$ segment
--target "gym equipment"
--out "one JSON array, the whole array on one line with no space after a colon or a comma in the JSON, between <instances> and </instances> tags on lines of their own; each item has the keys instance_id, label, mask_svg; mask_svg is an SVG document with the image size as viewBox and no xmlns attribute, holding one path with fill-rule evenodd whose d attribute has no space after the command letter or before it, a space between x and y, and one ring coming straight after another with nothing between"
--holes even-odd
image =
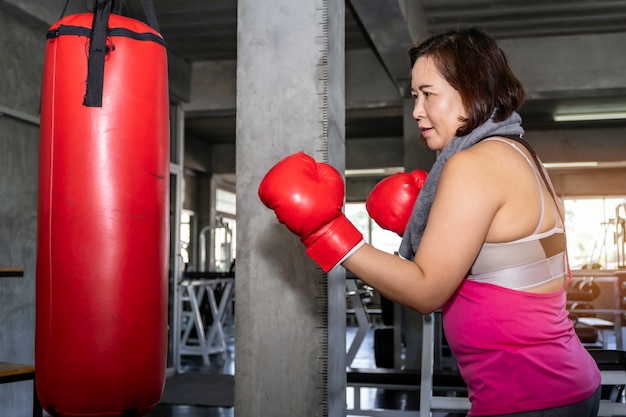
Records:
<instances>
[{"instance_id":1,"label":"gym equipment","mask_svg":"<svg viewBox=\"0 0 626 417\"><path fill-rule=\"evenodd\" d=\"M625 238L626 224L626 203L621 203L615 206L615 218L608 219L608 221L600 223L600 228L590 255L589 261L580 268L586 270L602 270L611 266L618 269L626 269L626 242ZM607 241L610 234L616 259L613 260L607 250Z\"/></svg>"},{"instance_id":2,"label":"gym equipment","mask_svg":"<svg viewBox=\"0 0 626 417\"><path fill-rule=\"evenodd\" d=\"M182 280L178 286L180 303L181 331L179 338L177 365L177 371L182 373L181 357L185 355L201 356L205 365L210 364L210 354L226 352L226 342L223 329L229 309L232 305L234 297L234 272L185 272ZM202 304L208 304L207 316L202 315Z\"/></svg>"},{"instance_id":3,"label":"gym equipment","mask_svg":"<svg viewBox=\"0 0 626 417\"><path fill-rule=\"evenodd\" d=\"M348 349L346 363L347 367L351 367L355 357L368 331L370 330L372 326L370 318L363 303L357 283L357 278L352 274L346 273L346 282L347 298L351 303L358 326L357 331Z\"/></svg>"},{"instance_id":4,"label":"gym equipment","mask_svg":"<svg viewBox=\"0 0 626 417\"><path fill-rule=\"evenodd\" d=\"M597 345L607 349L609 341L614 342L616 350L623 350L622 326L626 312L626 270L594 270L582 269L580 270L572 270L572 280L567 291L567 309L575 325L576 332L583 343L589 347ZM609 335L614 335L614 339L610 340Z\"/></svg>"},{"instance_id":5,"label":"gym equipment","mask_svg":"<svg viewBox=\"0 0 626 417\"><path fill-rule=\"evenodd\" d=\"M139 21L115 14L110 0L97 0L94 13L68 15L52 25L48 33L41 97L41 113L38 214L35 357L37 390L42 406L53 416L141 416L158 404L164 386L167 348L167 317L169 157L169 103L166 47L158 30ZM143 4L149 21L155 18Z\"/></svg>"},{"instance_id":6,"label":"gym equipment","mask_svg":"<svg viewBox=\"0 0 626 417\"><path fill-rule=\"evenodd\" d=\"M199 271L225 272L231 270L234 260L232 247L233 237L233 233L228 223L223 222L220 218L215 225L204 226L199 233L198 245L199 247ZM207 235L209 236L208 242Z\"/></svg>"},{"instance_id":7,"label":"gym equipment","mask_svg":"<svg viewBox=\"0 0 626 417\"><path fill-rule=\"evenodd\" d=\"M567 297L568 301L575 302L589 302L595 300L600 294L601 290L599 285L593 279L587 278L582 279L573 281L569 286L567 290Z\"/></svg>"},{"instance_id":8,"label":"gym equipment","mask_svg":"<svg viewBox=\"0 0 626 417\"><path fill-rule=\"evenodd\" d=\"M622 203L616 206L615 231L614 240L616 248L617 256L617 269L626 269L626 203Z\"/></svg>"}]
</instances>

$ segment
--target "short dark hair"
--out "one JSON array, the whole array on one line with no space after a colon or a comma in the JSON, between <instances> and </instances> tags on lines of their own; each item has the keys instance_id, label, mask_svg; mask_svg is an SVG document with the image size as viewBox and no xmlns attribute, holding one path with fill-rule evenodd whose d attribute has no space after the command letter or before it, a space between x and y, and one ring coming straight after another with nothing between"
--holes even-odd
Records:
<instances>
[{"instance_id":1,"label":"short dark hair","mask_svg":"<svg viewBox=\"0 0 626 417\"><path fill-rule=\"evenodd\" d=\"M463 103L468 113L468 118L463 120L463 125L457 132L458 136L466 135L493 116L493 120L497 122L504 120L520 108L524 100L524 88L509 66L505 54L496 41L479 28L470 28L456 29L429 35L411 48L409 54L412 69L418 58L426 56L431 58L446 81L459 92Z\"/></svg>"}]
</instances>

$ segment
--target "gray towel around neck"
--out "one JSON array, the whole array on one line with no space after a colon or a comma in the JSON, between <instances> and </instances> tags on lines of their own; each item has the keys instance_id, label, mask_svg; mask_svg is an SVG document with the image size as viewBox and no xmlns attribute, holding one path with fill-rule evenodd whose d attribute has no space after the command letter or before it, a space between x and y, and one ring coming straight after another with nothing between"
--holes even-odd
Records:
<instances>
[{"instance_id":1,"label":"gray towel around neck","mask_svg":"<svg viewBox=\"0 0 626 417\"><path fill-rule=\"evenodd\" d=\"M524 131L521 125L521 117L515 112L502 122L495 122L491 119L479 126L467 135L460 137L454 137L445 147L435 162L422 189L419 194L406 228L399 249L399 254L404 258L412 260L414 257L422 237L429 215L443 166L452 155L469 147L486 138L496 136L516 136L523 137Z\"/></svg>"}]
</instances>

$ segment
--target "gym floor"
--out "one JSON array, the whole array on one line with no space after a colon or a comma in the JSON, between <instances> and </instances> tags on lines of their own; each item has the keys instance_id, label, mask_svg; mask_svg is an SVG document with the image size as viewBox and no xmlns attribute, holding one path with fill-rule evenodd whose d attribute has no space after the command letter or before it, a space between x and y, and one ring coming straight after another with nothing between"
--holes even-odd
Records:
<instances>
[{"instance_id":1,"label":"gym floor","mask_svg":"<svg viewBox=\"0 0 626 417\"><path fill-rule=\"evenodd\" d=\"M419 410L417 394L404 392L371 389L364 392L361 398L362 408L378 408L402 410ZM235 368L234 347L234 329L230 328L224 330L228 336L228 353L212 356L210 366L203 366L201 361L190 357L184 364L185 369L192 371L234 375ZM233 408L182 406L160 404L145 417L235 417ZM373 330L369 331L363 342L352 364L353 368L375 368L373 341ZM347 327L347 345L349 345L356 332L356 327ZM433 417L459 417L465 415L433 412ZM350 407L352 400L352 389L347 388L347 402Z\"/></svg>"},{"instance_id":2,"label":"gym floor","mask_svg":"<svg viewBox=\"0 0 626 417\"><path fill-rule=\"evenodd\" d=\"M182 364L184 371L201 372L205 372L211 374L234 375L235 370L234 337L234 328L230 321L228 321L224 328L224 332L227 344L227 351L221 354L211 355L211 360L209 365L203 365L200 357L183 357ZM159 404L156 408L146 415L146 417L234 417L234 412L233 408L208 407L180 405Z\"/></svg>"},{"instance_id":3,"label":"gym floor","mask_svg":"<svg viewBox=\"0 0 626 417\"><path fill-rule=\"evenodd\" d=\"M368 389L363 392L361 398L361 408L377 408L401 410L419 410L417 393ZM235 367L234 342L234 329L230 326L224 329L227 336L227 352L212 356L210 365L203 365L201 359L193 357L186 358L183 367L189 371L234 375ZM145 417L234 417L234 408L188 406L184 405L174 405L160 404ZM375 368L373 341L373 330L370 330L364 340L352 364L353 368ZM347 345L349 345L356 332L356 327L348 326L347 331ZM433 417L460 417L465 415L433 412ZM347 401L350 408L352 405L352 389L347 387ZM50 416L44 412L44 417Z\"/></svg>"}]
</instances>

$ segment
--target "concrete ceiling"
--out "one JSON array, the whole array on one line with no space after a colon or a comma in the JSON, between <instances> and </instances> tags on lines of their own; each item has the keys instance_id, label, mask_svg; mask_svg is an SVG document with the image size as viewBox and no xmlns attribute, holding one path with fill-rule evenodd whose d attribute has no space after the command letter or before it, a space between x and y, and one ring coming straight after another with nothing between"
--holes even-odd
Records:
<instances>
[{"instance_id":1,"label":"concrete ceiling","mask_svg":"<svg viewBox=\"0 0 626 417\"><path fill-rule=\"evenodd\" d=\"M374 161L382 152L372 151L368 144L378 141L388 148L386 140L392 138L400 143L398 152L403 153L402 138L408 133L403 108L406 104L409 69L407 51L410 45L426 33L456 26L479 25L497 39L507 54L510 64L527 89L527 99L521 111L528 138L546 161L583 161L591 158L616 166L626 167L626 120L555 123L553 117L556 112L575 112L626 111L626 0L346 0L345 27L346 74L346 124L347 154L367 153L370 159L357 167L380 166L388 162ZM190 68L189 97L182 97L186 136L209 146L222 146L220 156L232 151L235 141L235 99L237 47L237 0L153 0L161 31L171 53ZM51 23L57 19L66 0L0 0L0 7L20 17ZM144 20L139 1L124 0L123 14ZM67 13L83 11L92 2L69 2Z\"/></svg>"},{"instance_id":2,"label":"concrete ceiling","mask_svg":"<svg viewBox=\"0 0 626 417\"><path fill-rule=\"evenodd\" d=\"M476 25L485 29L515 54L522 49L517 42L523 42L528 50L536 40L536 48L547 48L551 39L557 39L569 53L574 53L583 61L592 54L596 60L599 52L602 59L610 59L613 49L592 52L581 50L570 52L567 43L580 44L582 38L601 35L626 33L626 0L412 0L346 0L345 53L366 49L371 51L384 69L381 73L389 79L380 82L390 82L398 88L398 97L406 94L408 67L406 51L413 41L428 32L462 25ZM187 60L195 62L237 60L237 0L154 0L162 34L171 49ZM550 127L553 122L553 115L559 108L574 107L576 112L602 108L626 111L626 80L620 84L611 81L606 88L588 88L582 80L578 85L571 83L566 88L537 88L530 93L522 112L526 126ZM397 101L382 96L379 101L368 97L366 105L360 107L357 99L351 100L347 90L346 139L379 136L402 135L402 112ZM186 125L190 133L204 140L218 142L234 141L234 114L227 109L214 109L190 112ZM537 66L551 66L548 60L531 63ZM602 77L602 68L598 66L596 77ZM359 78L347 72L346 79ZM623 122L607 122L613 126ZM131 8L131 14L140 12Z\"/></svg>"}]
</instances>

